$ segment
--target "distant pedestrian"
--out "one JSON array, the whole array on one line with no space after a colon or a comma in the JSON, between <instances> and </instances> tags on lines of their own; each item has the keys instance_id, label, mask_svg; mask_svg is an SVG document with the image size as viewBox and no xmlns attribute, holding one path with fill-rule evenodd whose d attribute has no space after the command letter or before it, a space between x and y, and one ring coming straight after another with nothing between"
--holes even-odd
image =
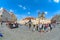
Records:
<instances>
[{"instance_id":1,"label":"distant pedestrian","mask_svg":"<svg viewBox=\"0 0 60 40\"><path fill-rule=\"evenodd\" d=\"M47 33L49 28L48 24L47 25L46 23L44 28Z\"/></svg>"},{"instance_id":2,"label":"distant pedestrian","mask_svg":"<svg viewBox=\"0 0 60 40\"><path fill-rule=\"evenodd\" d=\"M44 32L44 24L42 24L41 32Z\"/></svg>"},{"instance_id":3,"label":"distant pedestrian","mask_svg":"<svg viewBox=\"0 0 60 40\"><path fill-rule=\"evenodd\" d=\"M46 29L48 26L48 24L45 24Z\"/></svg>"},{"instance_id":4,"label":"distant pedestrian","mask_svg":"<svg viewBox=\"0 0 60 40\"><path fill-rule=\"evenodd\" d=\"M44 30L46 30L46 25L44 23Z\"/></svg>"},{"instance_id":5,"label":"distant pedestrian","mask_svg":"<svg viewBox=\"0 0 60 40\"><path fill-rule=\"evenodd\" d=\"M33 27L32 31L35 31L35 25L33 25Z\"/></svg>"},{"instance_id":6,"label":"distant pedestrian","mask_svg":"<svg viewBox=\"0 0 60 40\"><path fill-rule=\"evenodd\" d=\"M53 25L55 29L56 24L54 22Z\"/></svg>"},{"instance_id":7,"label":"distant pedestrian","mask_svg":"<svg viewBox=\"0 0 60 40\"><path fill-rule=\"evenodd\" d=\"M31 28L31 24L29 24L29 30Z\"/></svg>"},{"instance_id":8,"label":"distant pedestrian","mask_svg":"<svg viewBox=\"0 0 60 40\"><path fill-rule=\"evenodd\" d=\"M36 29L38 32L38 27L39 27L37 24Z\"/></svg>"},{"instance_id":9,"label":"distant pedestrian","mask_svg":"<svg viewBox=\"0 0 60 40\"><path fill-rule=\"evenodd\" d=\"M42 24L39 24L38 31L40 32L42 29Z\"/></svg>"},{"instance_id":10,"label":"distant pedestrian","mask_svg":"<svg viewBox=\"0 0 60 40\"><path fill-rule=\"evenodd\" d=\"M15 23L15 26L18 27L18 23Z\"/></svg>"},{"instance_id":11,"label":"distant pedestrian","mask_svg":"<svg viewBox=\"0 0 60 40\"><path fill-rule=\"evenodd\" d=\"M1 24L2 26L2 21Z\"/></svg>"},{"instance_id":12,"label":"distant pedestrian","mask_svg":"<svg viewBox=\"0 0 60 40\"><path fill-rule=\"evenodd\" d=\"M29 28L30 30L31 26L32 23L30 19L28 23L29 24Z\"/></svg>"},{"instance_id":13,"label":"distant pedestrian","mask_svg":"<svg viewBox=\"0 0 60 40\"><path fill-rule=\"evenodd\" d=\"M51 24L49 24L50 30L52 30Z\"/></svg>"}]
</instances>

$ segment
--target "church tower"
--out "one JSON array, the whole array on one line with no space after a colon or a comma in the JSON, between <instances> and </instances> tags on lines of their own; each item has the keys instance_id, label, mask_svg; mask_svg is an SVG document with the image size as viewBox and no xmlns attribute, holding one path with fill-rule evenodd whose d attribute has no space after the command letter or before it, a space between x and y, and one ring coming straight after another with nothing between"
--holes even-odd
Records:
<instances>
[{"instance_id":1,"label":"church tower","mask_svg":"<svg viewBox=\"0 0 60 40\"><path fill-rule=\"evenodd\" d=\"M41 19L45 19L45 13L43 11L40 17Z\"/></svg>"},{"instance_id":2,"label":"church tower","mask_svg":"<svg viewBox=\"0 0 60 40\"><path fill-rule=\"evenodd\" d=\"M41 15L39 10L38 14L38 18L40 18Z\"/></svg>"}]
</instances>

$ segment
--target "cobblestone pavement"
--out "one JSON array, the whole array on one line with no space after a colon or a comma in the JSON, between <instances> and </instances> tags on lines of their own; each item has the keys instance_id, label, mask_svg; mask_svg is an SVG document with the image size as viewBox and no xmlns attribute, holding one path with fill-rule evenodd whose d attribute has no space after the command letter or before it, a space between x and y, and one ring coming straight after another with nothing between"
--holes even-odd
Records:
<instances>
[{"instance_id":1,"label":"cobblestone pavement","mask_svg":"<svg viewBox=\"0 0 60 40\"><path fill-rule=\"evenodd\" d=\"M36 32L38 31L34 32L30 31L32 30L28 30L28 27L23 26L19 26L19 28L14 29L10 29L4 24L1 26L0 24L0 32L4 34L2 35L5 36L1 38L0 36L0 40L60 40L60 25L56 25L55 29L54 27L53 30L50 32L45 32L47 33L43 32L45 33Z\"/></svg>"}]
</instances>

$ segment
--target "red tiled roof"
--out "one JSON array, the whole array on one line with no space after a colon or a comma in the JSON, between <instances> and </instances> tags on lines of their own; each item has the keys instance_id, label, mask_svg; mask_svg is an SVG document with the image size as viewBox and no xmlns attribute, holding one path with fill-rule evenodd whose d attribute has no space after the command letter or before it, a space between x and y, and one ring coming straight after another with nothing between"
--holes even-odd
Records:
<instances>
[{"instance_id":1,"label":"red tiled roof","mask_svg":"<svg viewBox=\"0 0 60 40\"><path fill-rule=\"evenodd\" d=\"M35 20L35 18L31 17L26 17L26 18L22 20Z\"/></svg>"}]
</instances>

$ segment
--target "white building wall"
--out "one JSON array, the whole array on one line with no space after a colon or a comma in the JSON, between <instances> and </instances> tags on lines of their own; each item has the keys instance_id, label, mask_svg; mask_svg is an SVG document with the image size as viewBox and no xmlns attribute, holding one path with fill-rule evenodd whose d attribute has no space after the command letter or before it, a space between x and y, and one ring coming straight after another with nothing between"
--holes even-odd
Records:
<instances>
[{"instance_id":1,"label":"white building wall","mask_svg":"<svg viewBox=\"0 0 60 40\"><path fill-rule=\"evenodd\" d=\"M3 12L2 15L2 21L11 21L11 15L7 12Z\"/></svg>"}]
</instances>

